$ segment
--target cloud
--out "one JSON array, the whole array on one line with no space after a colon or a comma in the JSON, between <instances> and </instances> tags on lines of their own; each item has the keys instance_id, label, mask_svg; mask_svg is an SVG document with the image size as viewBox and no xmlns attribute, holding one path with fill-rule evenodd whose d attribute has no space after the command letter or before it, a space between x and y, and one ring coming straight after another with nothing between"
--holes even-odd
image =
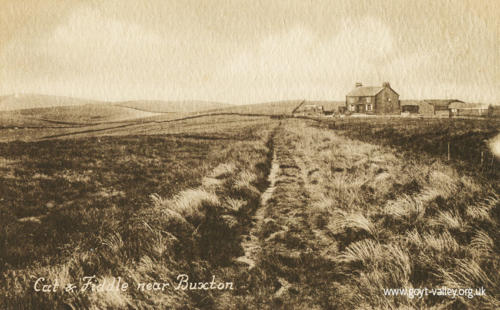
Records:
<instances>
[{"instance_id":1,"label":"cloud","mask_svg":"<svg viewBox=\"0 0 500 310\"><path fill-rule=\"evenodd\" d=\"M389 28L378 20L371 18L366 18L359 20L345 19L341 21L338 32L334 35L326 38L320 36L305 26L297 26L284 33L276 33L262 40L255 48L247 50L235 56L223 67L217 73L217 79L226 80L229 84L224 90L232 92L235 98L238 92L245 92L242 86L250 90L251 101L263 101L272 99L303 98L330 98L341 99L357 80L380 84L377 71L387 65L396 53L393 37Z\"/></svg>"},{"instance_id":2,"label":"cloud","mask_svg":"<svg viewBox=\"0 0 500 310\"><path fill-rule=\"evenodd\" d=\"M98 10L85 8L76 11L68 18L67 22L56 28L41 49L46 50L48 56L56 62L65 66L68 70L65 78L80 77L92 77L100 83L115 84L122 81L127 88L138 83L142 84L153 83L164 76L162 69L169 68L173 70L183 71L178 65L180 62L174 59L179 56L177 40L163 37L156 33L137 24L121 21L108 16L102 16Z\"/></svg>"},{"instance_id":3,"label":"cloud","mask_svg":"<svg viewBox=\"0 0 500 310\"><path fill-rule=\"evenodd\" d=\"M220 95L227 94L233 98L238 98L238 93L246 93L248 102L274 100L307 98L329 100L343 100L345 95L358 81L366 85L380 85L385 81L389 81L392 87L398 91L403 99L436 98L460 98L466 100L490 100L497 95L494 87L490 87L493 79L485 73L477 75L471 81L473 71L463 73L459 60L464 60L463 51L455 49L447 49L445 54L441 48L433 46L422 46L418 49L403 52L399 45L401 41L396 39L392 28L376 17L351 18L347 17L339 21L337 31L327 37L319 34L306 26L298 25L283 33L276 33L263 39L252 49L247 50L231 58L226 65L217 71L217 80L226 80L225 87L220 88ZM485 65L480 63L466 64L477 69Z\"/></svg>"},{"instance_id":4,"label":"cloud","mask_svg":"<svg viewBox=\"0 0 500 310\"><path fill-rule=\"evenodd\" d=\"M432 36L436 24L420 29L404 24L404 16L397 15L398 21L381 14L366 15L365 9L359 14L341 14L336 11L325 13L316 10L311 21L307 12L290 10L294 14L282 14L283 22L280 26L275 15L268 16L264 25L257 16L263 7L242 15L247 19L238 23L235 17L229 18L215 7L206 15L193 3L189 6L164 6L161 14L153 14L149 6L138 6L130 2L126 9L100 5L91 6L78 5L69 14L43 31L32 33L26 31L16 36L0 48L0 93L29 92L85 97L108 100L155 99L179 100L196 99L242 103L300 98L334 100L341 100L358 80L366 85L378 85L387 80L405 98L432 98L455 97L460 99L491 102L500 99L497 86L499 77L494 50L498 39L493 37L489 24L479 22L475 17L469 16L462 36L453 36L461 24L453 18L451 26L442 25L438 36Z\"/></svg>"},{"instance_id":5,"label":"cloud","mask_svg":"<svg viewBox=\"0 0 500 310\"><path fill-rule=\"evenodd\" d=\"M147 98L169 98L176 99L189 97L189 90L205 78L207 72L212 71L213 61L204 63L214 52L204 40L196 41L174 32L160 33L132 22L120 20L108 15L103 15L98 9L83 7L75 10L66 20L44 36L39 37L21 38L2 51L0 55L0 77L4 76L6 81L0 87L7 90L16 91L22 86L22 92L37 92L88 97L113 100ZM206 40L210 40L210 35L199 34Z\"/></svg>"}]
</instances>

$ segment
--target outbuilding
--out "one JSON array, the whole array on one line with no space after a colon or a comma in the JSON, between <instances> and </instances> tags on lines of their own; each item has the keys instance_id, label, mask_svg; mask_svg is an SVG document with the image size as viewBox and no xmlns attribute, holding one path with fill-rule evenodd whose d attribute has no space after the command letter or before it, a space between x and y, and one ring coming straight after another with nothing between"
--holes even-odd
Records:
<instances>
[{"instance_id":1,"label":"outbuilding","mask_svg":"<svg viewBox=\"0 0 500 310\"><path fill-rule=\"evenodd\" d=\"M452 116L487 116L489 112L489 105L487 104L475 103L468 103L460 102L456 102L450 103L449 107L451 115Z\"/></svg>"},{"instance_id":2,"label":"outbuilding","mask_svg":"<svg viewBox=\"0 0 500 310\"><path fill-rule=\"evenodd\" d=\"M455 99L431 99L429 100L424 100L424 102L432 106L432 116L441 117L450 117L450 112L449 105L454 102L463 102Z\"/></svg>"}]
</instances>

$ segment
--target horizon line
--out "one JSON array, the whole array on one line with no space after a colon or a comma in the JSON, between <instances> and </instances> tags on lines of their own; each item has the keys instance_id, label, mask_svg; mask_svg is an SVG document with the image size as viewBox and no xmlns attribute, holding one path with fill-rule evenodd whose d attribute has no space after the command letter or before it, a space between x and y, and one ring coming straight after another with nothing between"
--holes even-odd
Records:
<instances>
[{"instance_id":1,"label":"horizon line","mask_svg":"<svg viewBox=\"0 0 500 310\"><path fill-rule=\"evenodd\" d=\"M149 98L135 99L124 99L118 100L98 99L85 97L44 93L22 92L16 92L14 93L5 93L0 95L0 98L22 96L42 96L47 97L62 98L85 101L93 101L97 104L102 103L108 103L113 104L113 103L136 102L173 102L177 103L188 102L196 102L213 103L233 105L235 106L242 105L261 104L282 102L291 101L299 101L303 100L308 101L333 102L345 102L345 94L343 99L338 99L334 98L328 99L304 98L273 99L262 101L257 101L246 103L237 103L225 101L221 101L198 99L153 99ZM457 97L444 96L442 97L409 98L400 99L400 101L404 101L417 100L421 101L430 100L460 100L467 103L482 103L496 105L500 105L500 101L494 101L464 100ZM0 102L4 100L0 100Z\"/></svg>"}]
</instances>

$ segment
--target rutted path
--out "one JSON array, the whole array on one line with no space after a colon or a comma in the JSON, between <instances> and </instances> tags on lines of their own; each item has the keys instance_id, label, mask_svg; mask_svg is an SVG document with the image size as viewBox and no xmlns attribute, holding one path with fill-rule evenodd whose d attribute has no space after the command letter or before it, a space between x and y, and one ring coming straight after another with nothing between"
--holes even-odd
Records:
<instances>
[{"instance_id":1,"label":"rutted path","mask_svg":"<svg viewBox=\"0 0 500 310\"><path fill-rule=\"evenodd\" d=\"M261 195L261 205L254 215L254 222L247 236L243 238L242 246L245 254L236 259L239 266L237 272L237 290L231 293L235 308L258 309L315 309L328 308L328 295L329 288L326 280L335 268L330 261L322 258L320 254L324 245L320 242L311 225L310 201L311 196L307 189L308 176L307 165L300 156L299 151L295 147L298 137L289 131L286 124L278 128L273 138L274 152L269 179L270 187Z\"/></svg>"},{"instance_id":2,"label":"rutted path","mask_svg":"<svg viewBox=\"0 0 500 310\"><path fill-rule=\"evenodd\" d=\"M265 220L265 216L268 200L272 197L275 187L277 176L279 169L279 164L277 163L276 152L273 152L273 156L271 164L271 169L268 178L269 186L263 194L261 195L260 206L253 217L253 224L248 234L243 236L243 240L241 244L244 251L244 255L235 259L236 262L248 265L248 268L251 269L255 267L256 261L261 250L261 245L258 234Z\"/></svg>"}]
</instances>

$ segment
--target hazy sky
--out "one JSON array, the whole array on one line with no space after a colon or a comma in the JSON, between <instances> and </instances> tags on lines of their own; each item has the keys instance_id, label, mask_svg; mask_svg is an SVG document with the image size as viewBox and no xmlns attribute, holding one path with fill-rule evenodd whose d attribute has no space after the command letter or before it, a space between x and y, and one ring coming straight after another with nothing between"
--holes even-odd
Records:
<instances>
[{"instance_id":1,"label":"hazy sky","mask_svg":"<svg viewBox=\"0 0 500 310\"><path fill-rule=\"evenodd\" d=\"M176 100L193 99L242 103L288 99L305 99L342 100L357 80L366 85L378 85L387 80L402 98L449 98L496 103L500 102L500 55L499 32L500 0L416 1L316 1L232 0L182 1L153 0L143 1L109 0L104 1L82 0L0 0L0 94L23 93L40 93L109 100L156 99Z\"/></svg>"}]
</instances>

